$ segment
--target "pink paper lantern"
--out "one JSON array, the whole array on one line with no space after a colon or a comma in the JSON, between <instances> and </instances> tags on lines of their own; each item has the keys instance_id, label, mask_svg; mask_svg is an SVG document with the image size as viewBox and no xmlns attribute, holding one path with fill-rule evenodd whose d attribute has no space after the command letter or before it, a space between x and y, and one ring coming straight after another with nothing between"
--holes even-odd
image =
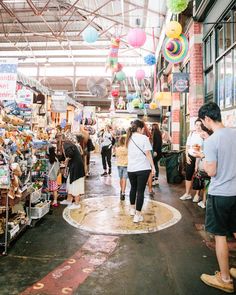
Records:
<instances>
[{"instance_id":1,"label":"pink paper lantern","mask_svg":"<svg viewBox=\"0 0 236 295\"><path fill-rule=\"evenodd\" d=\"M137 80L139 80L139 81L144 79L145 77L145 71L141 69L137 70L135 75Z\"/></svg>"},{"instance_id":2,"label":"pink paper lantern","mask_svg":"<svg viewBox=\"0 0 236 295\"><path fill-rule=\"evenodd\" d=\"M135 48L138 48L145 44L146 39L146 35L145 31L139 28L135 28L130 30L127 36L127 40L130 45Z\"/></svg>"}]
</instances>

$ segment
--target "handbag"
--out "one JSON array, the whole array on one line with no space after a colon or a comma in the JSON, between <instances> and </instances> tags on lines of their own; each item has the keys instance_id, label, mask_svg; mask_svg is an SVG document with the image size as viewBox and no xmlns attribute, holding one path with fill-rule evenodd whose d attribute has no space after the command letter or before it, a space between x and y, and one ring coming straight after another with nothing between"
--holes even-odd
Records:
<instances>
[{"instance_id":1,"label":"handbag","mask_svg":"<svg viewBox=\"0 0 236 295\"><path fill-rule=\"evenodd\" d=\"M196 173L193 178L192 187L195 190L200 190L204 188L204 178L203 178L198 174L200 173Z\"/></svg>"},{"instance_id":2,"label":"handbag","mask_svg":"<svg viewBox=\"0 0 236 295\"><path fill-rule=\"evenodd\" d=\"M94 146L92 141L89 137L87 144L87 148L88 152L94 151L95 150L95 146Z\"/></svg>"}]
</instances>

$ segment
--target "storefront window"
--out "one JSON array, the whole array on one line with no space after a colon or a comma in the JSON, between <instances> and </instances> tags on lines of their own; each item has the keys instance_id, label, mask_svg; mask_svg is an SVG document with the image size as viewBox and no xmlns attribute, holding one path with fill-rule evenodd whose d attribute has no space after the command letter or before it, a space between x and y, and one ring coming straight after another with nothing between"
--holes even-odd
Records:
<instances>
[{"instance_id":1,"label":"storefront window","mask_svg":"<svg viewBox=\"0 0 236 295\"><path fill-rule=\"evenodd\" d=\"M232 106L233 100L233 74L232 55L232 51L231 51L224 57L225 61L225 74L224 78L225 82L224 84L225 88L225 107L229 107Z\"/></svg>"},{"instance_id":2,"label":"storefront window","mask_svg":"<svg viewBox=\"0 0 236 295\"><path fill-rule=\"evenodd\" d=\"M217 85L217 91L218 103L220 107L220 108L224 108L224 60L223 58L218 62L217 67L218 78Z\"/></svg>"},{"instance_id":3,"label":"storefront window","mask_svg":"<svg viewBox=\"0 0 236 295\"><path fill-rule=\"evenodd\" d=\"M229 18L226 18L225 31L225 37L226 35L225 42L225 49L226 49L230 47L232 43L231 40L231 24L232 20L231 17L227 17Z\"/></svg>"},{"instance_id":4,"label":"storefront window","mask_svg":"<svg viewBox=\"0 0 236 295\"><path fill-rule=\"evenodd\" d=\"M214 84L214 77L213 70L212 70L206 73L206 94L210 94L208 93L213 92Z\"/></svg>"},{"instance_id":5,"label":"storefront window","mask_svg":"<svg viewBox=\"0 0 236 295\"><path fill-rule=\"evenodd\" d=\"M217 54L218 56L222 54L224 50L223 43L223 26L219 26L217 30L217 39L218 43L217 41L218 47Z\"/></svg>"},{"instance_id":6,"label":"storefront window","mask_svg":"<svg viewBox=\"0 0 236 295\"><path fill-rule=\"evenodd\" d=\"M234 49L234 103L236 106L236 46Z\"/></svg>"}]
</instances>

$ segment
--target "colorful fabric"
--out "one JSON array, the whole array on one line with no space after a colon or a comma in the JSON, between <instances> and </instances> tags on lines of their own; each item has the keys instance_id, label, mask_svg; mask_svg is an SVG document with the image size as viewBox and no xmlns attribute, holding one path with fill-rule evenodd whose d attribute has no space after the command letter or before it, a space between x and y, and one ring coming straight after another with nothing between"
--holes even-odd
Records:
<instances>
[{"instance_id":1,"label":"colorful fabric","mask_svg":"<svg viewBox=\"0 0 236 295\"><path fill-rule=\"evenodd\" d=\"M49 180L48 183L48 187L49 191L53 191L51 192L56 191L58 190L58 185L56 180Z\"/></svg>"}]
</instances>

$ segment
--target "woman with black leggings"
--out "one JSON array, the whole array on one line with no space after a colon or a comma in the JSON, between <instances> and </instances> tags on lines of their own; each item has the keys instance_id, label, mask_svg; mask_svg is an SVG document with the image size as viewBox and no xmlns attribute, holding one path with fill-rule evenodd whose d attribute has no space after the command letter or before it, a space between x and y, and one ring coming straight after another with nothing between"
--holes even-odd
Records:
<instances>
[{"instance_id":1,"label":"woman with black leggings","mask_svg":"<svg viewBox=\"0 0 236 295\"><path fill-rule=\"evenodd\" d=\"M144 200L144 191L151 171L153 176L155 175L155 169L151 153L152 148L148 137L142 134L144 126L144 122L140 120L134 120L132 124L127 135L128 161L128 175L130 182L131 186L130 195L130 205L131 203L130 215L134 217L133 222L137 223L143 221L143 217L141 214L141 212Z\"/></svg>"}]
</instances>

